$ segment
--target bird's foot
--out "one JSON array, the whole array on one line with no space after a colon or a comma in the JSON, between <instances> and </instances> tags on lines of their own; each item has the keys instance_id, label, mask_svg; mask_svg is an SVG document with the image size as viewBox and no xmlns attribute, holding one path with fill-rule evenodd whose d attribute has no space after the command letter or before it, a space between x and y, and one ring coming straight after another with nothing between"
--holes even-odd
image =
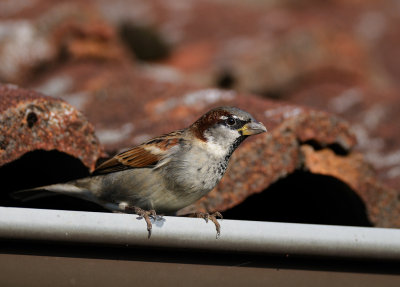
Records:
<instances>
[{"instance_id":1,"label":"bird's foot","mask_svg":"<svg viewBox=\"0 0 400 287\"><path fill-rule=\"evenodd\" d=\"M145 210L141 208L135 206L131 207L125 207L125 211L129 212L129 211L134 213L138 215L146 221L148 233L148 238L152 237L151 236L152 231L152 227L151 218L153 218L155 220L157 220L157 215L155 210Z\"/></svg>"},{"instance_id":2,"label":"bird's foot","mask_svg":"<svg viewBox=\"0 0 400 287\"><path fill-rule=\"evenodd\" d=\"M219 212L215 212L211 214L202 212L197 212L193 214L193 215L198 218L203 218L208 223L209 220L213 222L216 228L216 233L217 231L216 238L218 239L220 236L220 230L221 228L217 218L223 219L223 217L221 213Z\"/></svg>"}]
</instances>

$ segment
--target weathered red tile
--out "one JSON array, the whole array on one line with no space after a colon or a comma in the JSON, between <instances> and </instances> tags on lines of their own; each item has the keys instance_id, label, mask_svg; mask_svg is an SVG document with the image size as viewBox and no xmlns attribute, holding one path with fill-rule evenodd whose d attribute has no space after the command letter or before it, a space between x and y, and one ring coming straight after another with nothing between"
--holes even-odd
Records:
<instances>
[{"instance_id":1,"label":"weathered red tile","mask_svg":"<svg viewBox=\"0 0 400 287\"><path fill-rule=\"evenodd\" d=\"M261 192L273 183L304 167L315 174L325 174L339 179L351 187L366 205L371 221L378 226L400 226L398 212L398 188L400 184L399 152L398 97L397 39L398 7L390 1L331 1L322 4L314 1L301 4L285 1L278 3L239 3L206 0L185 2L179 1L95 1L84 4L78 1L65 1L60 5L44 0L34 5L15 7L10 15L0 14L4 30L13 31L4 40L0 39L0 78L43 91L47 94L61 97L82 110L94 124L99 137L110 153L142 142L152 136L187 126L206 110L214 106L223 104L236 105L252 112L268 126L269 133L244 143L232 160L231 169L218 187L206 199L187 209L223 210L236 205L252 194ZM153 28L171 48L170 57L153 64L134 63L117 38L118 26L122 23ZM267 101L248 94L250 92L291 100L295 105ZM334 112L347 119L353 124L352 128L335 116L303 107L306 105ZM244 93L207 89L215 85L234 87ZM13 43L15 58L6 56L7 43ZM380 179L386 184L381 185L366 161L378 169ZM24 31L36 37L20 38ZM48 29L40 30L40 23L47 23ZM94 4L101 9L102 16L93 8ZM339 146L343 154L334 153ZM106 23L101 17L111 21L112 25ZM353 150L363 151L363 157Z\"/></svg>"},{"instance_id":2,"label":"weathered red tile","mask_svg":"<svg viewBox=\"0 0 400 287\"><path fill-rule=\"evenodd\" d=\"M83 115L70 105L60 100L44 96L36 92L19 88L12 85L0 85L0 166L2 166L16 160L26 153L38 150L56 150L67 154L81 160L84 165L90 169L94 169L95 164L102 151L94 132L93 126L89 123Z\"/></svg>"}]
</instances>

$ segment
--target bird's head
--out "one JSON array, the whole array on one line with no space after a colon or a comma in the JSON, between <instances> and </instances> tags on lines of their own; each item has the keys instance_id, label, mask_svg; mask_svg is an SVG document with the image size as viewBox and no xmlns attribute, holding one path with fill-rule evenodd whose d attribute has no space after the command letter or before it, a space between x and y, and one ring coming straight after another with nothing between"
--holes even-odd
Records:
<instances>
[{"instance_id":1,"label":"bird's head","mask_svg":"<svg viewBox=\"0 0 400 287\"><path fill-rule=\"evenodd\" d=\"M197 138L207 144L210 148L214 149L214 152L223 155L230 155L240 144L243 140L249 136L258 134L268 131L262 123L256 121L252 115L236 107L219 107L209 111L197 120L190 128L191 130Z\"/></svg>"}]
</instances>

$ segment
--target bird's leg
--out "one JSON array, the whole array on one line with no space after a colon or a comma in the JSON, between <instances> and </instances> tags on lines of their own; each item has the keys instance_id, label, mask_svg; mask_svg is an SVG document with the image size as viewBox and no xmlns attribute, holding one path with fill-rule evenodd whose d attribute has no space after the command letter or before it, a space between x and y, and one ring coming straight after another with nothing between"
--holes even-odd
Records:
<instances>
[{"instance_id":1,"label":"bird's leg","mask_svg":"<svg viewBox=\"0 0 400 287\"><path fill-rule=\"evenodd\" d=\"M192 217L203 218L208 224L208 220L212 221L214 224L215 225L217 234L216 233L216 238L219 238L220 236L220 230L221 228L219 223L217 219L218 217L221 219L223 219L223 217L221 213L219 212L215 212L211 214L202 212L195 212L197 213L190 214L187 216Z\"/></svg>"},{"instance_id":2,"label":"bird's leg","mask_svg":"<svg viewBox=\"0 0 400 287\"><path fill-rule=\"evenodd\" d=\"M152 229L152 225L150 217L151 217L155 220L157 220L157 215L155 210L154 209L150 210L145 210L141 208L134 206L126 206L125 209L126 212L132 212L138 215L143 218L146 222L147 223L148 237L149 239L151 237Z\"/></svg>"}]
</instances>

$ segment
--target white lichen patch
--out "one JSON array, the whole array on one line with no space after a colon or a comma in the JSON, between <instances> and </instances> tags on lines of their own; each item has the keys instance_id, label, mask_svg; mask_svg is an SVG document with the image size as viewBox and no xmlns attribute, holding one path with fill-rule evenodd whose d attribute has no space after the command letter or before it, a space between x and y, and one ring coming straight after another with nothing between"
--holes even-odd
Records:
<instances>
[{"instance_id":1,"label":"white lichen patch","mask_svg":"<svg viewBox=\"0 0 400 287\"><path fill-rule=\"evenodd\" d=\"M0 72L0 77L4 79L12 79L18 76L27 66L31 66L51 58L52 52L51 46L48 40L40 35L33 23L26 20L20 20L18 21L6 21L0 22Z\"/></svg>"},{"instance_id":2,"label":"white lichen patch","mask_svg":"<svg viewBox=\"0 0 400 287\"><path fill-rule=\"evenodd\" d=\"M361 103L362 102L364 97L362 91L359 89L355 88L351 88L344 91L336 97L330 100L328 106L331 106L334 111L338 113L343 113L349 110L357 104Z\"/></svg>"},{"instance_id":3,"label":"white lichen patch","mask_svg":"<svg viewBox=\"0 0 400 287\"><path fill-rule=\"evenodd\" d=\"M286 119L298 116L299 115L305 111L302 108L288 105L284 105L286 106L281 106L277 108L273 109L266 110L264 113L265 117L271 117L279 115L284 119Z\"/></svg>"},{"instance_id":4,"label":"white lichen patch","mask_svg":"<svg viewBox=\"0 0 400 287\"><path fill-rule=\"evenodd\" d=\"M73 86L73 81L71 77L69 76L56 76L51 78L39 86L36 87L35 90L52 97L58 97L69 92Z\"/></svg>"},{"instance_id":5,"label":"white lichen patch","mask_svg":"<svg viewBox=\"0 0 400 287\"><path fill-rule=\"evenodd\" d=\"M178 98L171 98L158 104L155 109L155 113L164 113L174 109L179 106L180 107L184 106L189 107L193 107L198 109L202 109L209 105L216 103L220 101L228 101L233 100L236 96L236 91L226 91L215 89L205 89L203 90L196 91L186 94L182 97Z\"/></svg>"},{"instance_id":6,"label":"white lichen patch","mask_svg":"<svg viewBox=\"0 0 400 287\"><path fill-rule=\"evenodd\" d=\"M120 142L129 138L134 130L134 125L131 123L125 123L125 124L121 126L118 128L110 129L100 128L96 130L96 134L102 144L114 144Z\"/></svg>"}]
</instances>

